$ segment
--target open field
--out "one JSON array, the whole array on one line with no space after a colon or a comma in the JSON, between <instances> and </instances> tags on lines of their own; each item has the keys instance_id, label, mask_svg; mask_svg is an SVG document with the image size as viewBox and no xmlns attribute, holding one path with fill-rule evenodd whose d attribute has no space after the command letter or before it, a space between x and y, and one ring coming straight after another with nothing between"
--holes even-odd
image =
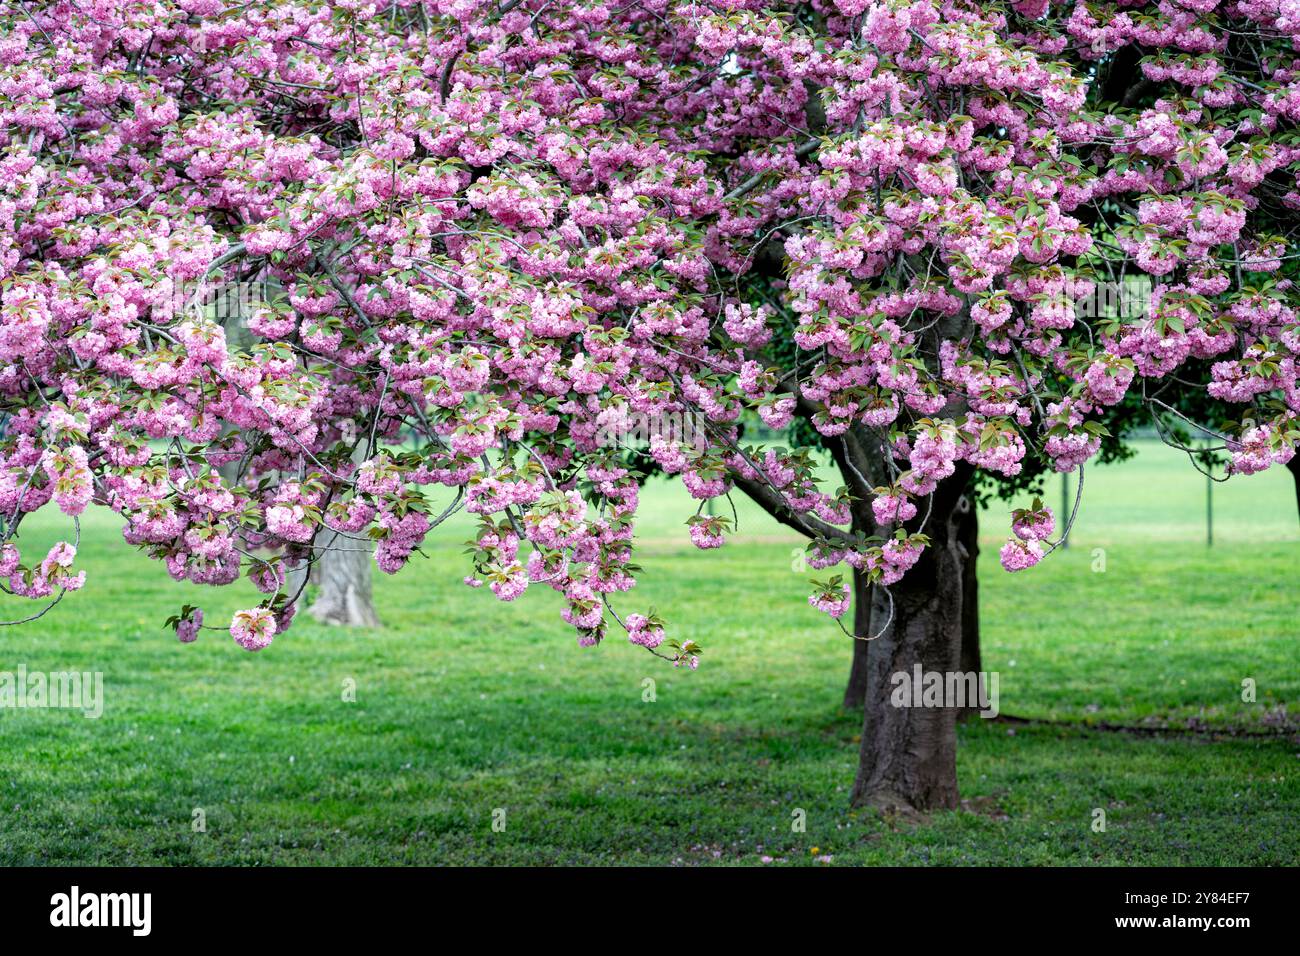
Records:
<instances>
[{"instance_id":1,"label":"open field","mask_svg":"<svg viewBox=\"0 0 1300 956\"><path fill-rule=\"evenodd\" d=\"M983 515L981 587L984 669L1001 673L1001 710L1042 723L971 722L960 726L959 778L969 807L915 825L847 809L861 719L838 708L851 650L847 637L806 604L807 576L791 569L799 539L742 504L740 534L718 553L697 552L686 538L684 493L659 481L646 490L639 588L616 605L623 611L654 607L706 650L699 672L677 671L620 640L582 651L559 616L557 596L535 588L511 606L460 585L467 521L441 530L405 572L376 582L382 632L324 628L304 616L266 651L249 655L216 630L183 647L161 625L183 602L202 603L211 623L254 601L251 586L218 591L177 584L122 542L111 514L87 514L79 563L89 582L38 623L0 630L0 671L103 671L106 709L98 721L67 710L0 710L0 864L242 863L756 863L764 856L801 864L829 854L834 864L1294 864L1300 855L1300 744L1297 737L1300 533L1291 478L1284 468L1215 487L1215 547L1205 547L1204 482L1176 452L1146 444L1136 461L1089 472L1072 548L1015 577L996 565L1010 504ZM23 530L28 556L64 532L62 515L40 513ZM1219 732L1144 734L1098 730L1095 725L1164 726ZM1258 702L1241 701L1242 679L1257 681ZM806 810L807 832L791 833L793 810ZM1090 830L1096 807L1107 810L1107 832ZM7 598L6 619L35 608ZM346 679L356 681L356 703L340 700ZM205 811L207 832L192 832L194 809ZM505 809L505 831L492 831L493 809ZM655 680L656 700L643 701L644 679Z\"/></svg>"}]
</instances>

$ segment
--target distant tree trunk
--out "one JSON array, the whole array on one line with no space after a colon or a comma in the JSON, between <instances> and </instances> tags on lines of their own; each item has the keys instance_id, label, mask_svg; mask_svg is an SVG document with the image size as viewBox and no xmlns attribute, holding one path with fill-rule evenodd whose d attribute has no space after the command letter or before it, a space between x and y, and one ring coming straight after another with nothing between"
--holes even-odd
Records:
<instances>
[{"instance_id":1,"label":"distant tree trunk","mask_svg":"<svg viewBox=\"0 0 1300 956\"><path fill-rule=\"evenodd\" d=\"M317 547L325 549L309 571L306 564L289 571L283 590L291 598L301 593L306 575L319 589L316 599L307 610L308 614L325 623L373 628L381 626L373 601L371 581L372 556L358 543L325 529L317 537ZM223 297L214 304L212 316L223 324L229 346L242 350L250 348L255 340L247 325L248 316L243 314L240 300ZM235 486L240 462L234 461L219 466L218 471L227 485ZM224 434L235 430L227 424ZM271 286L279 286L278 282L271 279Z\"/></svg>"},{"instance_id":2,"label":"distant tree trunk","mask_svg":"<svg viewBox=\"0 0 1300 956\"><path fill-rule=\"evenodd\" d=\"M321 532L318 538L318 547L323 549L312 569L312 580L319 588L316 599L307 610L308 614L319 621L330 624L374 628L381 626L373 601L371 578L372 555L360 543L326 530Z\"/></svg>"},{"instance_id":3,"label":"distant tree trunk","mask_svg":"<svg viewBox=\"0 0 1300 956\"><path fill-rule=\"evenodd\" d=\"M893 706L894 674L906 674L911 681L919 664L921 672L949 673L961 669L963 637L963 561L959 532L964 515L957 510L970 472L965 468L937 488L926 532L931 541L916 564L891 590L893 610L883 588L877 588L872 607L871 633L881 632L879 638L869 642L867 688L859 768L851 802L856 806L925 810L957 807L958 801L956 773L956 707Z\"/></svg>"}]
</instances>

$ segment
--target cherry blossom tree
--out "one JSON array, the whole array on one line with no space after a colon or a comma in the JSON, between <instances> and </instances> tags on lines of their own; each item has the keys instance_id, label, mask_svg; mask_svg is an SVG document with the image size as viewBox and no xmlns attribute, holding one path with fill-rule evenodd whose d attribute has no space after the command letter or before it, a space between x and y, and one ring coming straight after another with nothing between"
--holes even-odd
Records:
<instances>
[{"instance_id":1,"label":"cherry blossom tree","mask_svg":"<svg viewBox=\"0 0 1300 956\"><path fill-rule=\"evenodd\" d=\"M813 606L864 650L865 724L855 803L929 808L956 805L954 710L888 706L890 674L959 667L962 606L959 506L975 474L1015 479L1028 465L1079 475L1101 447L1106 410L1128 399L1168 413L1167 385L1202 390L1235 412L1217 432L1233 473L1251 473L1293 457L1300 335L1291 280L1300 147L1300 8L1294 0L1079 2L547 0L268 0L15 0L0 16L0 451L1 577L39 613L86 580L76 566L76 520L93 500L123 517L125 541L161 562L172 577L217 586L248 576L267 597L223 622L187 606L172 621L183 642L212 627L259 651L289 627L304 571L331 548L370 551L381 572L399 572L437 525L462 509L478 521L464 582L514 602L532 585L557 590L581 646L618 634L677 666L698 667L701 647L635 600L635 522L643 454L614 439L627 418L697 422L691 436L651 428L647 455L701 504L682 532L705 550L725 545L730 508L704 504L740 491L809 540ZM1009 572L1030 569L1065 540L1079 506L1018 509L999 557ZM235 283L284 291L260 297L241 346L200 308L210 290ZM1077 302L1130 274L1149 277L1153 295L1136 318L1080 317ZM20 551L23 517L53 502L75 528L45 556ZM756 421L802 440L753 442Z\"/></svg>"}]
</instances>

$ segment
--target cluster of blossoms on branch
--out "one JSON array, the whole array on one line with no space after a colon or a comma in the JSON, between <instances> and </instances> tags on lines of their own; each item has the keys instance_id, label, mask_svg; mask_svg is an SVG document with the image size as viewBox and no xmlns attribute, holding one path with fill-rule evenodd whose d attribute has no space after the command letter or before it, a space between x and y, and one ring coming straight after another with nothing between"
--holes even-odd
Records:
<instances>
[{"instance_id":1,"label":"cluster of blossoms on branch","mask_svg":"<svg viewBox=\"0 0 1300 956\"><path fill-rule=\"evenodd\" d=\"M703 505L738 490L811 539L815 568L844 564L885 588L900 581L924 553L930 500L941 484L980 471L1013 478L1031 455L1064 472L1080 469L1100 448L1103 412L1134 394L1165 415L1172 389L1197 387L1241 410L1219 433L1232 472L1251 474L1295 454L1300 317L1292 281L1300 162L1300 15L1289 0L1084 2L605 0L252 0L26 0L0 14L0 569L9 593L39 599L82 586L69 542L28 566L18 548L23 517L51 502L74 520L92 501L122 516L125 538L180 580L222 586L247 575L267 599L235 615L229 632L247 650L265 648L293 617L293 574L319 558L323 544L371 549L381 571L400 571L437 525L462 509L477 518L467 583L513 602L535 583L559 591L581 645L598 644L613 625L653 653L695 667L698 646L668 642L658 617L614 608L635 583L634 526L646 464L678 479L700 506L686 533L702 549L722 546L732 524ZM1081 317L1075 303L1128 273L1150 276L1154 291L1137 318ZM1003 566L1026 569L1051 548L1057 520L1038 504L1014 515ZM642 455L601 439L614 416L700 420L703 437L655 436ZM279 291L235 322L221 321L189 291L251 281ZM847 485L828 488L813 448L764 446L749 439L757 425L804 425L839 466ZM847 611L850 591L835 577L808 600L837 619ZM172 622L183 642L208 625L189 607Z\"/></svg>"}]
</instances>

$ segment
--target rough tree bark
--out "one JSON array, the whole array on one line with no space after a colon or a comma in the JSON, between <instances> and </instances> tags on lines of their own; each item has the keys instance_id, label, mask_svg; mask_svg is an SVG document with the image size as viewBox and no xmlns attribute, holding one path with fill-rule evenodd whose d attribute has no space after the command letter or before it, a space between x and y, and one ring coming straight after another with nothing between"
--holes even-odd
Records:
<instances>
[{"instance_id":1,"label":"rough tree bark","mask_svg":"<svg viewBox=\"0 0 1300 956\"><path fill-rule=\"evenodd\" d=\"M854 640L850 673L843 700L844 709L860 713L865 704L868 679L868 656L870 641ZM871 588L863 574L855 571L853 575L853 607L854 611L853 634L863 636L869 635L871 612Z\"/></svg>"},{"instance_id":2,"label":"rough tree bark","mask_svg":"<svg viewBox=\"0 0 1300 956\"><path fill-rule=\"evenodd\" d=\"M978 536L979 532L978 509L974 496L968 493L962 496L957 505L958 520L957 538L962 564L962 614L961 619L962 633L960 667L961 672L980 674L982 669L978 596L978 571L977 562L979 551ZM963 710L962 719L978 715L981 709L976 702L972 702Z\"/></svg>"},{"instance_id":3,"label":"rough tree bark","mask_svg":"<svg viewBox=\"0 0 1300 956\"><path fill-rule=\"evenodd\" d=\"M979 633L977 557L979 552L978 541L978 511L970 498L964 495L957 505L958 521L957 539L960 546L962 601L962 644L960 669L964 672L979 672L981 668ZM855 640L850 671L843 701L844 709L859 713L865 705L867 689L869 642ZM869 635L872 597L864 576L855 572L853 580L854 634ZM978 705L966 708L971 713L979 713Z\"/></svg>"},{"instance_id":4,"label":"rough tree bark","mask_svg":"<svg viewBox=\"0 0 1300 956\"><path fill-rule=\"evenodd\" d=\"M312 570L312 580L319 588L316 598L307 610L309 615L321 622L338 625L375 628L382 625L373 604L371 577L372 556L359 543L340 536L330 531L322 531L317 540L318 547L326 550L319 551L317 560Z\"/></svg>"},{"instance_id":5,"label":"rough tree bark","mask_svg":"<svg viewBox=\"0 0 1300 956\"><path fill-rule=\"evenodd\" d=\"M970 474L968 468L960 466L958 472L938 486L926 532L932 541L914 567L892 589L893 609L883 589L875 588L870 634L884 632L868 644L867 688L859 768L852 796L852 805L904 810L952 809L958 805L956 770L956 707L896 707L892 703L895 673L913 674L918 663L922 672L954 672L961 668L963 624L963 558L959 531L964 516L957 509Z\"/></svg>"}]
</instances>

